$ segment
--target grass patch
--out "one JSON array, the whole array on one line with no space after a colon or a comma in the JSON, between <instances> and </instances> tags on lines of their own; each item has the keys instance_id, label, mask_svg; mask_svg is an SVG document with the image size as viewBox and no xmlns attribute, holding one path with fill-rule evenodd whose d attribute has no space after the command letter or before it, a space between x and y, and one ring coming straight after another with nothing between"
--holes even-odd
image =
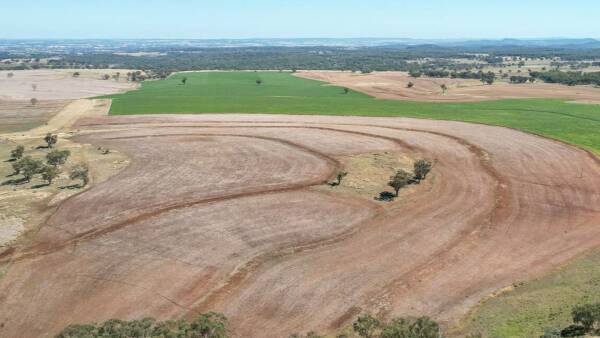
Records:
<instances>
[{"instance_id":1,"label":"grass patch","mask_svg":"<svg viewBox=\"0 0 600 338\"><path fill-rule=\"evenodd\" d=\"M113 101L110 113L115 115L134 114L203 113L262 113L285 114L394 116L464 121L506 126L556 139L580 146L600 155L600 105L575 104L556 99L526 99L463 103L432 103L374 99L367 95L352 91L346 95L341 87L331 86L319 81L297 78L288 73L268 72L198 72L176 74L166 80L144 82L139 90L109 96ZM186 86L181 83L183 76L188 79ZM255 81L259 79L263 81L259 86Z\"/></svg>"},{"instance_id":2,"label":"grass patch","mask_svg":"<svg viewBox=\"0 0 600 338\"><path fill-rule=\"evenodd\" d=\"M496 297L488 299L474 309L464 321L464 332L480 332L485 337L511 338L516 337L538 337L542 334L544 329L549 327L564 328L571 324L571 310L575 305L600 302L600 251L596 251L585 257L577 259L566 266L545 276Z\"/></svg>"}]
</instances>

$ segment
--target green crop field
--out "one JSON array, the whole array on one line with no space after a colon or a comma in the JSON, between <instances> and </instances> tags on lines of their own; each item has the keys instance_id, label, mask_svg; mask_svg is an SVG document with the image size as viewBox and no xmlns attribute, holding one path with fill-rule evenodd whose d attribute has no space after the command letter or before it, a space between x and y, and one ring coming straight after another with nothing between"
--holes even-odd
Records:
<instances>
[{"instance_id":1,"label":"green crop field","mask_svg":"<svg viewBox=\"0 0 600 338\"><path fill-rule=\"evenodd\" d=\"M298 78L289 73L267 72L197 72L176 74L166 80L144 82L140 90L109 96L113 101L110 114L206 113L251 113L394 116L467 121L511 127L578 145L600 155L600 105L573 104L554 99L532 99L504 100L470 103L439 103L413 102L375 99L367 95L351 91L346 95L342 88L316 81ZM187 84L183 86L181 79L187 77ZM259 79L263 82L259 85L255 82Z\"/></svg>"}]
</instances>

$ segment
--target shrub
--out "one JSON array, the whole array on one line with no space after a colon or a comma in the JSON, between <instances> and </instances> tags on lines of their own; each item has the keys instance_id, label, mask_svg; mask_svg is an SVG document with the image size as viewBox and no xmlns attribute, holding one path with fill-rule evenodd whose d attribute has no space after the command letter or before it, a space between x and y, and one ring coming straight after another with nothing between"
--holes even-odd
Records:
<instances>
[{"instance_id":1,"label":"shrub","mask_svg":"<svg viewBox=\"0 0 600 338\"><path fill-rule=\"evenodd\" d=\"M11 160L18 160L22 158L24 153L24 149L25 149L23 145L17 145L17 147L13 150L11 151L10 156Z\"/></svg>"},{"instance_id":2,"label":"shrub","mask_svg":"<svg viewBox=\"0 0 600 338\"><path fill-rule=\"evenodd\" d=\"M357 319L353 324L353 330L362 337L367 338L374 337L375 331L380 327L380 323L377 319L370 315L366 314L357 318Z\"/></svg>"},{"instance_id":3,"label":"shrub","mask_svg":"<svg viewBox=\"0 0 600 338\"><path fill-rule=\"evenodd\" d=\"M415 180L419 181L425 179L427 175L430 171L432 167L432 163L429 161L422 159L418 160L414 163L414 176Z\"/></svg>"},{"instance_id":4,"label":"shrub","mask_svg":"<svg viewBox=\"0 0 600 338\"><path fill-rule=\"evenodd\" d=\"M75 165L71 170L71 171L69 176L71 180L78 179L82 180L82 187L84 187L88 184L89 180L89 170L87 165L83 163L82 163Z\"/></svg>"},{"instance_id":5,"label":"shrub","mask_svg":"<svg viewBox=\"0 0 600 338\"><path fill-rule=\"evenodd\" d=\"M44 138L45 143L46 142L48 148L51 148L57 143L58 137L57 135L54 135L48 132Z\"/></svg>"},{"instance_id":6,"label":"shrub","mask_svg":"<svg viewBox=\"0 0 600 338\"><path fill-rule=\"evenodd\" d=\"M588 304L577 306L572 309L572 318L574 323L579 324L583 327L589 332L595 329L600 329L600 303L596 304Z\"/></svg>"}]
</instances>

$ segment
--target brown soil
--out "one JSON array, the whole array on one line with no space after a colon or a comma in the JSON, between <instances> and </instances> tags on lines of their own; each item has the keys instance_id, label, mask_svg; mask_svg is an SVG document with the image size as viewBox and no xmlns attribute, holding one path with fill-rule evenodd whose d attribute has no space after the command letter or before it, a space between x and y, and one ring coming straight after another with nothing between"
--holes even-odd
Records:
<instances>
[{"instance_id":1,"label":"brown soil","mask_svg":"<svg viewBox=\"0 0 600 338\"><path fill-rule=\"evenodd\" d=\"M429 314L450 326L481 298L513 282L532 278L600 244L600 168L598 160L581 150L553 141L505 128L454 122L391 118L249 115L191 115L187 116L135 116L86 118L78 123L76 141L119 150L131 157L131 164L116 176L64 201L27 245L19 246L0 255L11 266L0 281L0 336L50 336L69 323L149 316L161 318L188 317L209 310L223 311L229 318L235 335L242 337L284 337L296 331L333 331L348 324L360 312L372 312L383 317ZM404 190L398 201L388 204L357 194L352 180L371 172L384 178L389 169L418 157L435 160L434 171L423 184ZM345 193L322 186L341 168L357 168L356 178L349 174ZM382 162L370 156L387 153L402 156L397 159L390 155ZM363 184L374 191L382 187Z\"/></svg>"},{"instance_id":2,"label":"brown soil","mask_svg":"<svg viewBox=\"0 0 600 338\"><path fill-rule=\"evenodd\" d=\"M42 125L71 102L67 100L55 100L41 101L33 105L28 101L6 101L0 100L0 133L18 132L27 130L40 125Z\"/></svg>"},{"instance_id":3,"label":"brown soil","mask_svg":"<svg viewBox=\"0 0 600 338\"><path fill-rule=\"evenodd\" d=\"M411 78L406 72L376 72L367 74L333 71L304 71L294 74L300 77L327 82L339 86L347 87L381 99L389 99L430 102L463 102L518 98L560 98L585 103L600 103L600 89L592 86L576 86L572 87L556 84L540 83L515 85L500 80L492 85L484 85L479 80L440 78ZM444 95L440 88L445 83L448 89ZM413 82L415 87L407 88L408 82Z\"/></svg>"}]
</instances>

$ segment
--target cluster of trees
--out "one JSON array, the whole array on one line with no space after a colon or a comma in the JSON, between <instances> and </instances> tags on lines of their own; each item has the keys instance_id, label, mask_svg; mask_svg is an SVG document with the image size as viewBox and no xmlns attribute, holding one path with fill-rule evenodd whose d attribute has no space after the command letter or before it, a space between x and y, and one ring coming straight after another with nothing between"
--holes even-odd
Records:
<instances>
[{"instance_id":1,"label":"cluster of trees","mask_svg":"<svg viewBox=\"0 0 600 338\"><path fill-rule=\"evenodd\" d=\"M395 193L395 197L398 197L399 191L404 187L411 184L417 184L421 181L425 179L427 175L430 171L432 167L432 162L427 160L421 159L415 162L412 174L402 169L398 170L393 176L391 176L387 184L394 189Z\"/></svg>"},{"instance_id":2,"label":"cluster of trees","mask_svg":"<svg viewBox=\"0 0 600 338\"><path fill-rule=\"evenodd\" d=\"M181 320L176 320L158 321L152 318L145 318L140 320L124 321L116 319L112 319L102 323L70 325L61 331L55 338L76 338L113 337L142 338L159 337L182 338L225 338L229 337L227 327L227 320L225 316L218 313L211 312L200 315L191 321Z\"/></svg>"},{"instance_id":3,"label":"cluster of trees","mask_svg":"<svg viewBox=\"0 0 600 338\"><path fill-rule=\"evenodd\" d=\"M150 317L139 320L126 321L113 319L100 323L70 325L61 331L55 338L100 338L117 337L140 338L160 337L181 338L226 338L230 337L228 330L228 320L222 313L209 312L198 316L191 321L179 320L158 321ZM441 338L442 334L439 324L427 317L412 319L397 318L387 323L382 322L368 314L357 318L352 326L354 333L360 337L367 338ZM295 334L290 335L289 338L325 338L315 332L310 332L305 335ZM341 338L348 337L341 333L335 337Z\"/></svg>"},{"instance_id":4,"label":"cluster of trees","mask_svg":"<svg viewBox=\"0 0 600 338\"><path fill-rule=\"evenodd\" d=\"M11 151L9 161L13 162L12 165L14 171L13 175L22 175L25 182L30 182L35 175L40 175L43 180L49 185L62 173L60 166L64 165L71 154L69 150L63 150L53 149L59 139L56 135L49 133L43 138L47 145L46 148L51 149L45 156L45 161L29 156L25 156L25 147L19 144L15 149ZM69 177L72 179L78 179L82 181L82 186L88 185L89 177L89 172L88 167L84 164L77 164L71 169Z\"/></svg>"},{"instance_id":5,"label":"cluster of trees","mask_svg":"<svg viewBox=\"0 0 600 338\"><path fill-rule=\"evenodd\" d=\"M146 318L139 320L125 321L114 319L101 323L70 325L61 331L55 338L71 338L122 337L135 338L158 337L187 338L191 337L206 338L229 338L227 317L222 314L213 312L202 314L190 321L176 320L158 321L152 318ZM417 318L397 318L387 322L383 322L371 315L365 314L360 316L353 322L352 327L353 334L363 338L442 338L443 334L439 324L428 317L424 316ZM600 335L600 303L575 306L572 310L572 316L573 324L563 329L546 329L544 334L540 338L578 337ZM306 334L291 334L289 338L325 338L312 330ZM338 334L335 338L349 338L347 334ZM480 333L467 337L481 337Z\"/></svg>"},{"instance_id":6,"label":"cluster of trees","mask_svg":"<svg viewBox=\"0 0 600 338\"><path fill-rule=\"evenodd\" d=\"M402 169L398 170L395 174L391 176L387 184L395 190L395 195L388 192L382 192L378 199L388 201L399 195L399 191L404 187L411 184L418 184L426 178L432 167L432 162L424 159L418 159L413 166L413 172L410 173ZM348 175L348 172L340 171L335 178L337 180L328 184L332 186L339 186L344 178Z\"/></svg>"},{"instance_id":7,"label":"cluster of trees","mask_svg":"<svg viewBox=\"0 0 600 338\"><path fill-rule=\"evenodd\" d=\"M571 86L578 85L600 85L600 72L590 72L586 73L582 72L566 72L554 70L553 71L541 72L530 72L530 76L541 80L547 83L556 83L563 84Z\"/></svg>"},{"instance_id":8,"label":"cluster of trees","mask_svg":"<svg viewBox=\"0 0 600 338\"><path fill-rule=\"evenodd\" d=\"M442 331L438 323L429 318L424 316L419 318L414 319L396 318L387 323L383 323L373 316L367 314L359 317L353 322L352 327L354 333L360 337L365 338L442 338ZM325 338L315 332L310 332L305 335L294 334L289 336L289 338ZM339 334L335 338L347 338L348 336L344 334Z\"/></svg>"},{"instance_id":9,"label":"cluster of trees","mask_svg":"<svg viewBox=\"0 0 600 338\"><path fill-rule=\"evenodd\" d=\"M515 84L521 84L526 83L532 79L535 80L535 78L523 76L511 76L510 79L510 83Z\"/></svg>"}]
</instances>

